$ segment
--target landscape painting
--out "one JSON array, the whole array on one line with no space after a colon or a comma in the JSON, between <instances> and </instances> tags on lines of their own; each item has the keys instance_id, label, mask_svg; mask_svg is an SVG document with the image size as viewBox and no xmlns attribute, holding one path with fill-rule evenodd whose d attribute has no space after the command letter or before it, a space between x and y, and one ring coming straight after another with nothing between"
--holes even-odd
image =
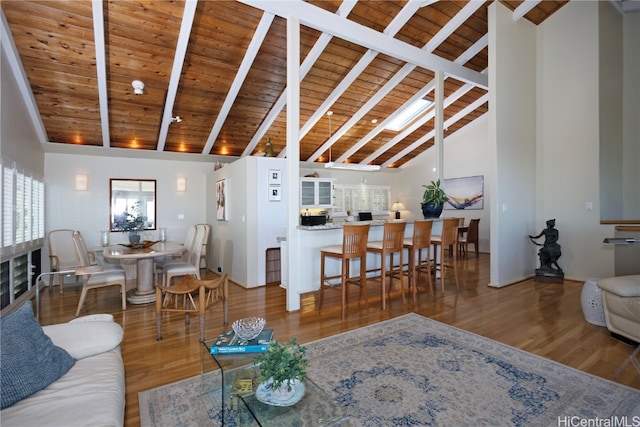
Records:
<instances>
[{"instance_id":1,"label":"landscape painting","mask_svg":"<svg viewBox=\"0 0 640 427\"><path fill-rule=\"evenodd\" d=\"M484 194L483 195L484 186L484 179L483 175L448 179L443 179L443 188L449 199L445 205L445 209L450 210L461 210L465 209L474 210L483 210Z\"/></svg>"}]
</instances>

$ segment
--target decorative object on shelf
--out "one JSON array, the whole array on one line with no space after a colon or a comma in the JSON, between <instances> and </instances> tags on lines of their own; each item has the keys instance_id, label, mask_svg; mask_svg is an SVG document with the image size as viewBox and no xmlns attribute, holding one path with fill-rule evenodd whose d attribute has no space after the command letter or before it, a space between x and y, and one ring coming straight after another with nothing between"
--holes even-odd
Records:
<instances>
[{"instance_id":1,"label":"decorative object on shelf","mask_svg":"<svg viewBox=\"0 0 640 427\"><path fill-rule=\"evenodd\" d=\"M596 285L599 279L589 278L584 283L581 294L581 303L584 316L587 322L594 325L606 327L606 323L604 309L602 299L602 290Z\"/></svg>"},{"instance_id":2,"label":"decorative object on shelf","mask_svg":"<svg viewBox=\"0 0 640 427\"><path fill-rule=\"evenodd\" d=\"M233 330L238 336L240 338L247 341L252 340L260 334L264 328L266 322L264 318L260 317L249 317L245 318L239 319L233 322L232 327Z\"/></svg>"},{"instance_id":3,"label":"decorative object on shelf","mask_svg":"<svg viewBox=\"0 0 640 427\"><path fill-rule=\"evenodd\" d=\"M221 179L216 182L216 219L219 220L223 220L223 221L227 219L226 198L227 184L226 186L227 180L225 179Z\"/></svg>"},{"instance_id":4,"label":"decorative object on shelf","mask_svg":"<svg viewBox=\"0 0 640 427\"><path fill-rule=\"evenodd\" d=\"M130 243L139 243L140 239L140 233L144 230L147 217L140 213L140 206L141 202L137 201L132 207L130 211L126 210L120 215L116 216L114 223L114 228L119 231L123 231L128 233Z\"/></svg>"},{"instance_id":5,"label":"decorative object on shelf","mask_svg":"<svg viewBox=\"0 0 640 427\"><path fill-rule=\"evenodd\" d=\"M269 345L267 352L262 354L255 359L255 363L259 366L261 384L258 388L268 393L269 397L278 402L290 402L297 394L301 398L304 390L300 391L302 382L306 376L307 362L306 357L306 348L297 343L296 337L292 337L289 342L281 343L277 341L272 341ZM274 404L266 400L265 403Z\"/></svg>"},{"instance_id":6,"label":"decorative object on shelf","mask_svg":"<svg viewBox=\"0 0 640 427\"><path fill-rule=\"evenodd\" d=\"M274 153L272 145L269 136L267 136L267 139L265 147L265 156L268 157L274 157Z\"/></svg>"},{"instance_id":7,"label":"decorative object on shelf","mask_svg":"<svg viewBox=\"0 0 640 427\"><path fill-rule=\"evenodd\" d=\"M444 205L444 203L448 201L448 198L441 186L441 182L439 178L437 181L431 181L431 183L423 186L425 190L423 194L423 199L421 204L423 215L425 219L434 218L439 218L442 212Z\"/></svg>"},{"instance_id":8,"label":"decorative object on shelf","mask_svg":"<svg viewBox=\"0 0 640 427\"><path fill-rule=\"evenodd\" d=\"M542 246L538 252L540 261L540 268L535 270L536 276L536 281L541 282L562 284L564 276L563 270L559 266L557 262L561 255L561 245L557 244L559 237L559 233L555 226L555 219L551 219L546 221L547 228L543 229L538 235L534 236L530 235L528 236L532 243L538 246ZM544 236L545 240L543 244L539 244L534 240Z\"/></svg>"}]
</instances>

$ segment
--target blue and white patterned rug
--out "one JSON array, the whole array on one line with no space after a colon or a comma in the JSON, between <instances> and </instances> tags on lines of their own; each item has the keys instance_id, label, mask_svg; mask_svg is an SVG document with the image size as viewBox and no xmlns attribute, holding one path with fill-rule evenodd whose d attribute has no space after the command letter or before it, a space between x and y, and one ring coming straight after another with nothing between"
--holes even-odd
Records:
<instances>
[{"instance_id":1,"label":"blue and white patterned rug","mask_svg":"<svg viewBox=\"0 0 640 427\"><path fill-rule=\"evenodd\" d=\"M605 425L639 425L640 421L640 391L580 371L477 335L432 320L416 314L410 314L313 342L308 344L309 377L345 408L352 426L420 426L443 425L542 426L577 425L581 422L612 422ZM204 378L196 377L138 394L142 426L179 426L220 425L219 376L215 371Z\"/></svg>"}]
</instances>

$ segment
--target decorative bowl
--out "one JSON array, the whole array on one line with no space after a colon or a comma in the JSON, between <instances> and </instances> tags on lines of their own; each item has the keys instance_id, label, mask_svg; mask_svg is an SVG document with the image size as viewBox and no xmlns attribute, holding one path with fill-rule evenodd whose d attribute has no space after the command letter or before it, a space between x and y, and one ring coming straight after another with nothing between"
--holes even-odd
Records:
<instances>
[{"instance_id":1,"label":"decorative bowl","mask_svg":"<svg viewBox=\"0 0 640 427\"><path fill-rule=\"evenodd\" d=\"M240 338L244 340L251 340L257 337L262 331L264 327L266 322L264 318L258 317L248 317L246 318L238 319L232 323L232 327L234 331L238 336Z\"/></svg>"}]
</instances>

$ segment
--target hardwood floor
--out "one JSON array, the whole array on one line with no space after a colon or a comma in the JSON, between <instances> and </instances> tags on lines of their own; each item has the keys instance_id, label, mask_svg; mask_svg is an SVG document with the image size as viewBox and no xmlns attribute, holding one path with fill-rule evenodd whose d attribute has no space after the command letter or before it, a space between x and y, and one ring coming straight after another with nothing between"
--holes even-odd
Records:
<instances>
[{"instance_id":1,"label":"hardwood floor","mask_svg":"<svg viewBox=\"0 0 640 427\"><path fill-rule=\"evenodd\" d=\"M460 264L460 290L456 292L454 281L445 280L445 296L436 289L435 297L428 294L424 275L420 284L423 288L415 304L409 297L406 306L397 290L393 292L385 312L380 312L379 281L369 281L369 307L357 304L357 289L353 289L345 321L340 321L339 292L327 292L321 315L315 310L317 293L302 295L300 312L286 313L285 292L278 285L247 290L235 284L230 286L229 322L238 318L256 315L265 317L268 326L274 329L276 339L285 340L294 335L304 343L412 312L464 329L604 378L610 378L613 372L633 350L632 346L612 338L606 328L591 325L583 319L580 298L583 283L567 281L563 285L538 283L529 280L500 289L489 288L489 255L482 254L478 257L472 254ZM139 426L138 392L199 374L201 345L198 340L198 323L195 317L190 325L184 325L184 316L169 314L163 318L163 340L157 343L154 304L129 305L126 311L121 310L117 286L89 292L83 314L111 313L124 329L124 339L121 346L126 371L126 405L125 426ZM74 316L81 288L66 285L64 295L59 295L57 287L42 292L41 324L45 325L71 320ZM205 337L214 337L223 330L221 310L208 314ZM629 364L616 381L640 389L640 378ZM202 272L206 276L214 276L212 272Z\"/></svg>"}]
</instances>

